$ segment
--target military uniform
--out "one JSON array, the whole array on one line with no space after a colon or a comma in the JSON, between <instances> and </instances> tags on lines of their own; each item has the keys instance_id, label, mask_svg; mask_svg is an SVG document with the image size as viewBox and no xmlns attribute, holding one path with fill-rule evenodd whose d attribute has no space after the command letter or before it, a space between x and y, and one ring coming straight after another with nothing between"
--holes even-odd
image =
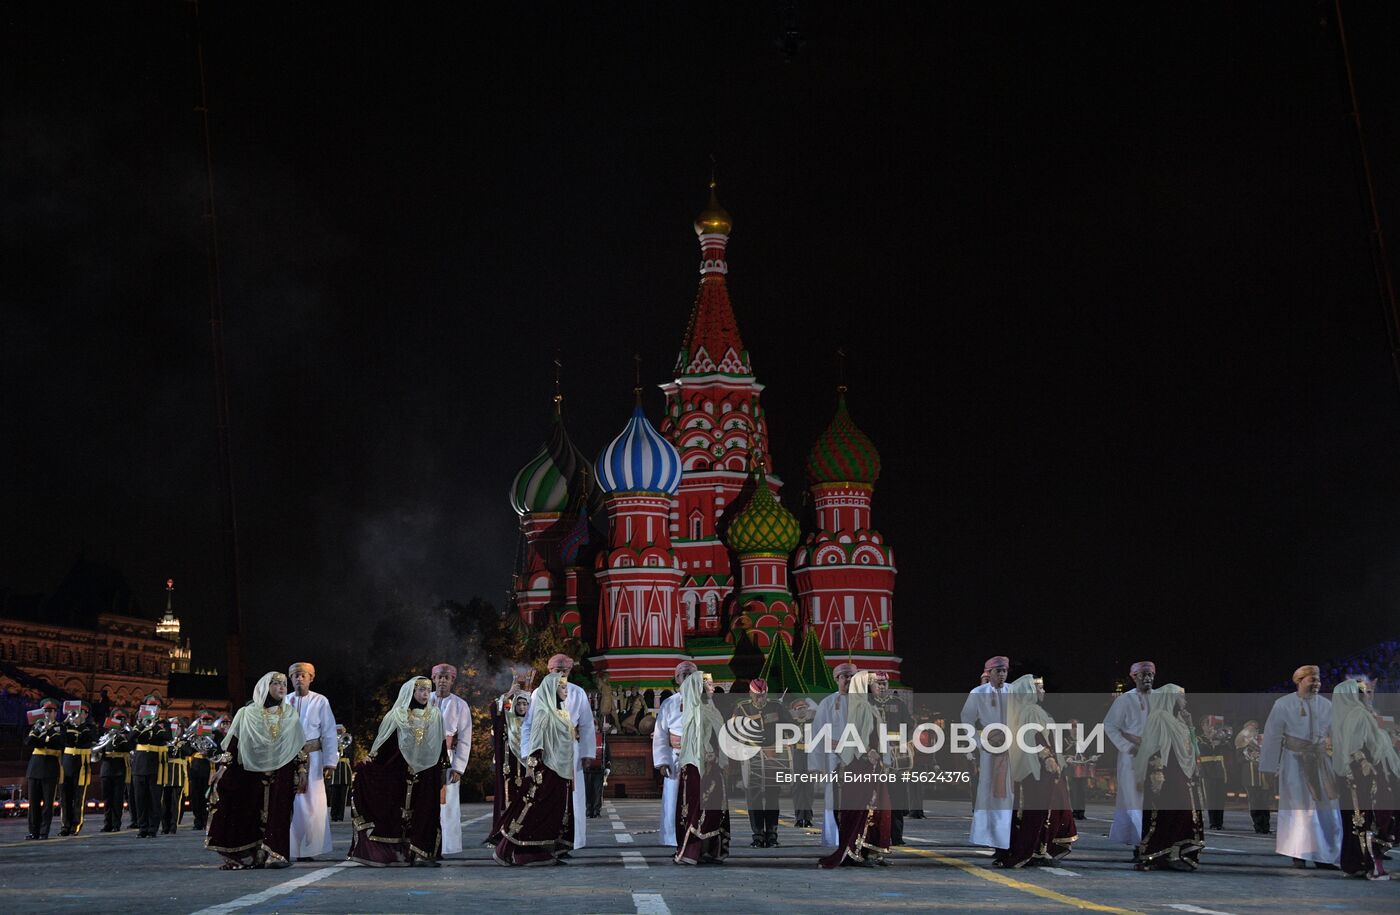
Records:
<instances>
[{"instance_id":1,"label":"military uniform","mask_svg":"<svg viewBox=\"0 0 1400 915\"><path fill-rule=\"evenodd\" d=\"M350 791L353 775L349 754L343 751L339 754L337 764L328 784L328 802L330 818L333 822L340 822L344 820L345 807Z\"/></svg>"},{"instance_id":2,"label":"military uniform","mask_svg":"<svg viewBox=\"0 0 1400 915\"><path fill-rule=\"evenodd\" d=\"M101 779L104 808L104 824L101 832L113 832L121 829L124 799L130 779L130 753L132 746L130 734L124 725L115 729L115 733L102 754L99 774Z\"/></svg>"},{"instance_id":3,"label":"military uniform","mask_svg":"<svg viewBox=\"0 0 1400 915\"><path fill-rule=\"evenodd\" d=\"M1222 830L1227 785L1234 755L1233 744L1233 735L1215 728L1207 738L1204 722L1197 743L1199 753L1198 768L1204 793L1210 829Z\"/></svg>"},{"instance_id":4,"label":"military uniform","mask_svg":"<svg viewBox=\"0 0 1400 915\"><path fill-rule=\"evenodd\" d=\"M88 790L92 779L90 754L98 735L97 727L89 718L80 724L66 721L62 726L64 745L62 761L63 778L60 786L62 827L59 835L78 835L83 825Z\"/></svg>"},{"instance_id":5,"label":"military uniform","mask_svg":"<svg viewBox=\"0 0 1400 915\"><path fill-rule=\"evenodd\" d=\"M752 847L776 847L780 798L778 772L792 771L790 749L776 750L778 724L792 724L791 716L781 702L766 698L766 689L762 696L767 700L761 704L753 695L736 703L731 719L737 723L730 732L752 746L762 747L755 755L741 763L741 780L746 793L746 802L753 838Z\"/></svg>"},{"instance_id":6,"label":"military uniform","mask_svg":"<svg viewBox=\"0 0 1400 915\"><path fill-rule=\"evenodd\" d=\"M167 722L158 718L137 728L133 734L135 749L131 761L134 804L133 823L138 828L140 837L154 837L159 829L162 808L161 783L165 775L164 766L171 735Z\"/></svg>"},{"instance_id":7,"label":"military uniform","mask_svg":"<svg viewBox=\"0 0 1400 915\"><path fill-rule=\"evenodd\" d=\"M905 741L911 740L913 728L911 718L905 704L893 692L887 692L882 696L871 696L879 725L888 736L886 762L896 773L896 781L887 785L889 801L891 808L891 842L896 845L904 844L902 836L905 815L909 807L909 783L900 780L897 773L912 771L914 764L912 745L905 751L899 739L902 727Z\"/></svg>"},{"instance_id":8,"label":"military uniform","mask_svg":"<svg viewBox=\"0 0 1400 915\"><path fill-rule=\"evenodd\" d=\"M1261 740L1256 722L1249 722L1241 728L1235 740L1237 768L1239 783L1246 791L1253 828L1256 833L1266 835L1270 833L1270 816L1274 791L1264 785L1259 766L1261 749Z\"/></svg>"},{"instance_id":9,"label":"military uniform","mask_svg":"<svg viewBox=\"0 0 1400 915\"><path fill-rule=\"evenodd\" d=\"M208 791L212 767L209 756L220 753L220 736L217 731L208 731L204 736L211 738L215 744L214 749L208 753L198 751L192 747L188 759L188 784L187 789L194 821L193 828L202 832L206 827L208 810ZM210 724L210 719L202 718L194 727Z\"/></svg>"},{"instance_id":10,"label":"military uniform","mask_svg":"<svg viewBox=\"0 0 1400 915\"><path fill-rule=\"evenodd\" d=\"M586 792L586 817L597 818L601 813L604 790L604 782L610 762L608 742L603 723L601 718L595 718L596 759L599 764L584 772Z\"/></svg>"},{"instance_id":11,"label":"military uniform","mask_svg":"<svg viewBox=\"0 0 1400 915\"><path fill-rule=\"evenodd\" d=\"M29 808L28 822L29 831L25 839L45 839L49 838L55 795L62 769L60 764L64 742L62 727L56 720L41 719L30 729L23 743L32 750L26 773Z\"/></svg>"},{"instance_id":12,"label":"military uniform","mask_svg":"<svg viewBox=\"0 0 1400 915\"><path fill-rule=\"evenodd\" d=\"M788 710L792 713L793 723L802 729L792 754L792 772L796 779L792 783L791 795L793 807L794 827L801 828L812 828L814 784L804 778L809 772L808 754L811 747L806 741L806 726L810 725L816 706L808 700L801 700L806 710L801 721L795 711L796 704Z\"/></svg>"},{"instance_id":13,"label":"military uniform","mask_svg":"<svg viewBox=\"0 0 1400 915\"><path fill-rule=\"evenodd\" d=\"M172 741L162 765L160 784L161 805L160 834L174 834L183 815L183 804L187 791L189 779L189 757L194 751L188 740L182 739Z\"/></svg>"}]
</instances>

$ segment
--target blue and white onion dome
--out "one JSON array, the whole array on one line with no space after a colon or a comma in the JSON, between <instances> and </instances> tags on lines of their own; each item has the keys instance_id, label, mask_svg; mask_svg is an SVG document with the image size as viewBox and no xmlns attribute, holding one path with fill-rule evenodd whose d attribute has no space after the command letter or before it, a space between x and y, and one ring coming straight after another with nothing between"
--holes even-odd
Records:
<instances>
[{"instance_id":1,"label":"blue and white onion dome","mask_svg":"<svg viewBox=\"0 0 1400 915\"><path fill-rule=\"evenodd\" d=\"M625 492L650 492L673 495L677 492L681 476L680 456L677 451L648 421L641 406L637 404L627 425L621 433L602 450L596 463L597 484L604 493Z\"/></svg>"}]
</instances>

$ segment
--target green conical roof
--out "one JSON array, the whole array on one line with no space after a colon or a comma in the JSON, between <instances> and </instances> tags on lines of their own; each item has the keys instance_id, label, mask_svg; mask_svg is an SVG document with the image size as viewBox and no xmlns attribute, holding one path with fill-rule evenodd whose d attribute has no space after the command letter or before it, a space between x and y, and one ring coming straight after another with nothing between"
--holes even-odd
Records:
<instances>
[{"instance_id":1,"label":"green conical roof","mask_svg":"<svg viewBox=\"0 0 1400 915\"><path fill-rule=\"evenodd\" d=\"M789 554L796 546L800 537L800 528L794 516L781 504L767 484L765 475L761 470L756 477L756 488L747 505L730 523L726 536L727 544L742 556L765 553Z\"/></svg>"},{"instance_id":2,"label":"green conical roof","mask_svg":"<svg viewBox=\"0 0 1400 915\"><path fill-rule=\"evenodd\" d=\"M778 634L774 638L760 675L767 683L770 693L780 695L785 692L792 694L800 694L809 692L801 676L787 639Z\"/></svg>"},{"instance_id":3,"label":"green conical roof","mask_svg":"<svg viewBox=\"0 0 1400 915\"><path fill-rule=\"evenodd\" d=\"M806 632L797 659L798 672L809 693L835 693L838 688L817 638L815 630L810 628Z\"/></svg>"}]
</instances>

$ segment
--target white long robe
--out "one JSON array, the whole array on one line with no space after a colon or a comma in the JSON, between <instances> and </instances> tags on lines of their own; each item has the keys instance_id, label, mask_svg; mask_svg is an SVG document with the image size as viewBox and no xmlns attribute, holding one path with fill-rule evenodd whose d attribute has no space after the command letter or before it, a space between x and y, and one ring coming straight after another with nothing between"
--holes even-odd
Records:
<instances>
[{"instance_id":1,"label":"white long robe","mask_svg":"<svg viewBox=\"0 0 1400 915\"><path fill-rule=\"evenodd\" d=\"M586 788L583 777L582 759L596 757L596 736L593 712L586 691L575 684L569 682L564 705L578 731L574 753L574 779L572 801L572 810L574 822L574 849L580 849L586 846ZM522 726L521 739L522 750L529 746L530 717L527 716Z\"/></svg>"},{"instance_id":2,"label":"white long robe","mask_svg":"<svg viewBox=\"0 0 1400 915\"><path fill-rule=\"evenodd\" d=\"M1126 733L1140 738L1148 716L1150 689L1145 695L1135 688L1121 694L1112 704L1104 720L1105 734L1118 750L1115 811L1109 834L1110 840L1136 847L1141 842L1143 797L1143 785L1138 782L1133 767L1133 742L1125 738Z\"/></svg>"},{"instance_id":3,"label":"white long robe","mask_svg":"<svg viewBox=\"0 0 1400 915\"><path fill-rule=\"evenodd\" d=\"M1330 729L1331 701L1321 696L1303 699L1294 694L1279 698L1273 705L1265 725L1259 765L1260 772L1276 774L1279 802L1276 853L1330 865L1339 863L1343 835L1339 801L1329 797L1319 804L1308 787L1299 753L1285 749L1283 745L1285 735L1312 743L1327 738ZM1330 759L1323 757L1325 778L1332 778Z\"/></svg>"},{"instance_id":4,"label":"white long robe","mask_svg":"<svg viewBox=\"0 0 1400 915\"><path fill-rule=\"evenodd\" d=\"M675 816L679 778L676 749L672 748L669 737L672 730L679 732L681 728L680 693L675 693L663 701L658 711L652 738L653 766L670 766L670 774L662 779L662 793L658 840L660 845L673 847L677 844L675 824Z\"/></svg>"},{"instance_id":5,"label":"white long robe","mask_svg":"<svg viewBox=\"0 0 1400 915\"><path fill-rule=\"evenodd\" d=\"M809 771L816 773L834 773L839 762L839 755L831 750L842 740L849 704L847 695L838 692L827 696L818 704L816 713L810 725L812 734L817 735L826 725L830 725L830 739L815 741L808 753ZM824 846L834 847L839 844L839 833L834 813L835 807L833 782L829 780L824 783L824 810L821 839Z\"/></svg>"},{"instance_id":6,"label":"white long robe","mask_svg":"<svg viewBox=\"0 0 1400 915\"><path fill-rule=\"evenodd\" d=\"M309 690L305 698L290 692L284 701L297 709L306 740L320 739L323 748L309 753L307 792L294 794L293 814L290 831L290 848L293 859L332 854L332 840L325 784L322 774L325 768L334 768L339 760L336 724L329 701L324 695Z\"/></svg>"},{"instance_id":7,"label":"white long robe","mask_svg":"<svg viewBox=\"0 0 1400 915\"><path fill-rule=\"evenodd\" d=\"M464 773L469 760L472 728L471 712L468 703L461 697L453 693L441 698L435 690L429 701L441 710L445 737L453 737L450 760L451 768L460 775ZM441 851L444 856L462 851L462 839L460 805L460 783L450 783L445 786L445 801L440 805Z\"/></svg>"},{"instance_id":8,"label":"white long robe","mask_svg":"<svg viewBox=\"0 0 1400 915\"><path fill-rule=\"evenodd\" d=\"M1013 786L1008 758L1002 780L1002 797L997 797L993 765L999 756L1005 758L1006 753L992 753L983 747L979 738L979 767L977 791L970 835L972 843L999 849L1009 848L1013 800ZM987 684L982 684L970 691L960 715L961 722L974 727L985 727L995 723L1006 724L1008 688L1004 683L999 689ZM1003 740L1000 734L993 744L1000 746Z\"/></svg>"}]
</instances>

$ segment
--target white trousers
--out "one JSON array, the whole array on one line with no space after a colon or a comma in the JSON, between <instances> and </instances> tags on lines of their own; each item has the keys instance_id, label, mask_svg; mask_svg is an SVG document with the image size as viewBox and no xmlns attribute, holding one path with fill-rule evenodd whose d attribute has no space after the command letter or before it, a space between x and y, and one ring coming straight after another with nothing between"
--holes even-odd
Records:
<instances>
[{"instance_id":1,"label":"white trousers","mask_svg":"<svg viewBox=\"0 0 1400 915\"><path fill-rule=\"evenodd\" d=\"M576 751L575 762L574 783L572 801L572 813L574 820L574 838L573 849L579 849L584 848L586 844L586 812L587 808L586 791L582 767Z\"/></svg>"},{"instance_id":2,"label":"white trousers","mask_svg":"<svg viewBox=\"0 0 1400 915\"><path fill-rule=\"evenodd\" d=\"M1118 760L1114 819L1109 832L1109 840L1136 847L1141 842L1143 793L1133 768L1133 755L1120 751Z\"/></svg>"},{"instance_id":3,"label":"white trousers","mask_svg":"<svg viewBox=\"0 0 1400 915\"><path fill-rule=\"evenodd\" d=\"M445 786L446 801L440 805L441 845L441 854L446 855L462 851L462 836L460 806L460 783L450 783Z\"/></svg>"},{"instance_id":4,"label":"white trousers","mask_svg":"<svg viewBox=\"0 0 1400 915\"><path fill-rule=\"evenodd\" d=\"M310 753L307 792L294 794L293 814L290 831L290 850L293 858L322 856L332 854L332 843L325 782L322 776L322 751L316 750Z\"/></svg>"},{"instance_id":5,"label":"white trousers","mask_svg":"<svg viewBox=\"0 0 1400 915\"><path fill-rule=\"evenodd\" d=\"M661 846L675 847L677 843L675 816L679 779L668 777L662 780L663 790L661 804L658 841Z\"/></svg>"},{"instance_id":6,"label":"white trousers","mask_svg":"<svg viewBox=\"0 0 1400 915\"><path fill-rule=\"evenodd\" d=\"M822 826L822 845L835 848L839 843L839 832L834 814L834 787L832 782L826 781L824 788L824 804L825 808Z\"/></svg>"}]
</instances>

